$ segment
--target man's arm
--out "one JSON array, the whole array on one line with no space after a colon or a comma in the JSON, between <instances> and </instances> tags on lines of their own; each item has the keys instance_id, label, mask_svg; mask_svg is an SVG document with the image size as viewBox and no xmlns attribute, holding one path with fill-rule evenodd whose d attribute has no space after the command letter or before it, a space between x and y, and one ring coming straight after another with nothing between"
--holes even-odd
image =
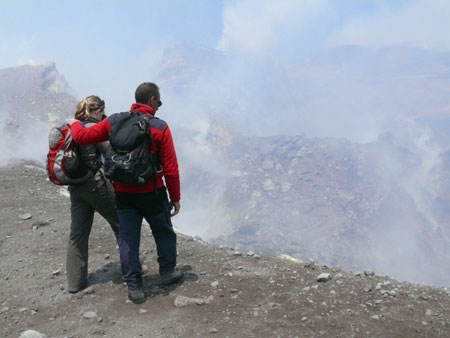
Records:
<instances>
[{"instance_id":1,"label":"man's arm","mask_svg":"<svg viewBox=\"0 0 450 338\"><path fill-rule=\"evenodd\" d=\"M73 140L77 143L81 145L88 145L105 141L107 141L109 137L109 128L110 126L107 119L105 119L93 126L88 128L83 128L79 121L72 122L70 125Z\"/></svg>"},{"instance_id":2,"label":"man's arm","mask_svg":"<svg viewBox=\"0 0 450 338\"><path fill-rule=\"evenodd\" d=\"M161 164L163 168L163 173L165 180L171 203L175 210L172 214L172 216L176 215L179 211L180 207L180 180L177 159L172 137L169 127L166 125L163 131L163 133L159 151Z\"/></svg>"},{"instance_id":3,"label":"man's arm","mask_svg":"<svg viewBox=\"0 0 450 338\"><path fill-rule=\"evenodd\" d=\"M105 141L103 142L97 143L94 145L95 147L100 153L105 154L107 151L109 147L109 141ZM89 128L96 125L99 122L95 123L91 122L84 125L88 128Z\"/></svg>"}]
</instances>

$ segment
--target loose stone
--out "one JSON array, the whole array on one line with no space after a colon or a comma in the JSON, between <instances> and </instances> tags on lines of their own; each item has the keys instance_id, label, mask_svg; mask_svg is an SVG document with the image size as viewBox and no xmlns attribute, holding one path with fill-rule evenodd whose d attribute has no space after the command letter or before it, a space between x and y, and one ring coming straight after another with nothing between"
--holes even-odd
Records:
<instances>
[{"instance_id":1,"label":"loose stone","mask_svg":"<svg viewBox=\"0 0 450 338\"><path fill-rule=\"evenodd\" d=\"M212 295L205 299L197 298L186 297L180 295L175 298L174 305L177 307L183 307L193 305L202 305L209 304L214 298Z\"/></svg>"},{"instance_id":2,"label":"loose stone","mask_svg":"<svg viewBox=\"0 0 450 338\"><path fill-rule=\"evenodd\" d=\"M34 330L26 330L21 334L19 338L47 338L47 335L46 335Z\"/></svg>"},{"instance_id":3,"label":"loose stone","mask_svg":"<svg viewBox=\"0 0 450 338\"><path fill-rule=\"evenodd\" d=\"M363 272L365 276L374 276L375 274L372 270L368 269L365 269Z\"/></svg>"},{"instance_id":4,"label":"loose stone","mask_svg":"<svg viewBox=\"0 0 450 338\"><path fill-rule=\"evenodd\" d=\"M25 213L18 216L21 220L27 220L32 218L32 215L29 213Z\"/></svg>"},{"instance_id":5,"label":"loose stone","mask_svg":"<svg viewBox=\"0 0 450 338\"><path fill-rule=\"evenodd\" d=\"M367 293L368 293L373 289L369 286L365 286L367 287L364 287L363 291Z\"/></svg>"},{"instance_id":6,"label":"loose stone","mask_svg":"<svg viewBox=\"0 0 450 338\"><path fill-rule=\"evenodd\" d=\"M92 311L88 311L84 313L83 312L83 317L87 319L91 319L97 317L97 316L96 312Z\"/></svg>"},{"instance_id":7,"label":"loose stone","mask_svg":"<svg viewBox=\"0 0 450 338\"><path fill-rule=\"evenodd\" d=\"M329 282L327 281L331 280L331 275L328 273L321 273L317 278L317 282Z\"/></svg>"},{"instance_id":8,"label":"loose stone","mask_svg":"<svg viewBox=\"0 0 450 338\"><path fill-rule=\"evenodd\" d=\"M50 224L48 221L37 221L33 223L32 226L33 229L38 229L39 227L46 226Z\"/></svg>"}]
</instances>

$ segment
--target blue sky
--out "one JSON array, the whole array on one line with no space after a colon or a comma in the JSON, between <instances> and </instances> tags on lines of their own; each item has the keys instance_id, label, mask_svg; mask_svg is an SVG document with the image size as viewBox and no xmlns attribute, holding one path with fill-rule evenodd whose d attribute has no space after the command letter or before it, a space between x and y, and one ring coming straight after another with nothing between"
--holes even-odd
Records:
<instances>
[{"instance_id":1,"label":"blue sky","mask_svg":"<svg viewBox=\"0 0 450 338\"><path fill-rule=\"evenodd\" d=\"M124 108L132 98L132 92L139 82L152 80L152 74L157 73L162 51L175 43L186 41L229 52L243 52L289 62L330 47L349 44L373 47L394 44L403 44L446 51L450 49L450 2L443 0L366 0L285 0L281 1L263 0L166 0L162 1L126 0L0 0L0 68L47 61L53 61L75 90L79 98L95 93L105 98L115 110Z\"/></svg>"},{"instance_id":2,"label":"blue sky","mask_svg":"<svg viewBox=\"0 0 450 338\"><path fill-rule=\"evenodd\" d=\"M0 0L0 68L20 65L28 63L41 63L47 61L54 61L59 71L65 76L80 98L95 92L103 96L108 96L114 107L120 103L114 103L114 92L123 92L122 86L117 79L123 79L125 88L134 87L151 75L151 66L158 60L163 49L179 41L188 41L214 48L221 35L222 21L222 2L205 0L193 1L180 0L164 1L46 1ZM125 98L133 93L129 92L124 94Z\"/></svg>"},{"instance_id":3,"label":"blue sky","mask_svg":"<svg viewBox=\"0 0 450 338\"><path fill-rule=\"evenodd\" d=\"M112 91L121 90L121 84L110 85L121 77L133 87L151 77L151 66L157 62L164 48L180 41L187 41L215 48L221 35L222 23L222 2L204 0L192 1L180 0L158 1L43 1L39 0L27 1L20 0L14 1L0 0L0 12L2 16L0 23L0 68L20 65L28 63L41 63L47 61L55 61L58 69L67 79L80 98L93 92L114 97ZM109 88L102 92L103 87Z\"/></svg>"},{"instance_id":4,"label":"blue sky","mask_svg":"<svg viewBox=\"0 0 450 338\"><path fill-rule=\"evenodd\" d=\"M96 46L102 47L104 52L114 52L119 57L140 46L146 46L156 41L167 41L190 40L214 47L220 37L222 24L222 1L199 0L195 1L179 0L157 1L143 1L129 0L125 1L45 0L20 0L10 1L0 0L0 9L3 17L0 23L2 38L2 48L5 52L8 46L22 46L22 49L1 54L2 63L14 61L12 57L24 57L31 56L51 58L63 54L57 47L63 47L67 56L70 52L78 56L83 47L87 47L86 52L101 52L92 48Z\"/></svg>"}]
</instances>

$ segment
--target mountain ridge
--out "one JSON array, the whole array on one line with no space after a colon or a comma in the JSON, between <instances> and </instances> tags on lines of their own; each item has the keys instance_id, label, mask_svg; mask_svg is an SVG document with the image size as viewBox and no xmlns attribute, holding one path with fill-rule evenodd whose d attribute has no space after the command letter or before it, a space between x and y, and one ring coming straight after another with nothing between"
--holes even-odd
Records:
<instances>
[{"instance_id":1,"label":"mountain ridge","mask_svg":"<svg viewBox=\"0 0 450 338\"><path fill-rule=\"evenodd\" d=\"M2 150L0 157L0 163L4 163L10 158L31 158L37 160L42 160L48 147L46 137L50 127L60 124L72 116L77 102L72 90L66 80L57 70L56 66L52 61L38 65L29 65L0 69L0 127L0 146Z\"/></svg>"}]
</instances>

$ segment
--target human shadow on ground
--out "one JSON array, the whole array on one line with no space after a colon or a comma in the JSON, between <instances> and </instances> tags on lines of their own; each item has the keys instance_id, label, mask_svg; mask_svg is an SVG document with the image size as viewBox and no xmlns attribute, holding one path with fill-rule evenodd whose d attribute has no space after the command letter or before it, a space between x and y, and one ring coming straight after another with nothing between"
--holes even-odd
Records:
<instances>
[{"instance_id":1,"label":"human shadow on ground","mask_svg":"<svg viewBox=\"0 0 450 338\"><path fill-rule=\"evenodd\" d=\"M194 273L190 272L193 268L189 265L179 266L178 269L183 271L184 275L182 279L178 282L174 284L167 286L162 284L160 276L158 274L148 275L143 275L143 283L144 291L146 298L154 297L160 295L167 296L172 291L176 289L177 287L185 282L190 282L198 280L198 275Z\"/></svg>"},{"instance_id":2,"label":"human shadow on ground","mask_svg":"<svg viewBox=\"0 0 450 338\"><path fill-rule=\"evenodd\" d=\"M122 284L123 280L121 274L120 261L116 261L114 262L110 262L104 265L100 268L95 271L88 274L88 285L104 284L110 282L114 284Z\"/></svg>"},{"instance_id":3,"label":"human shadow on ground","mask_svg":"<svg viewBox=\"0 0 450 338\"><path fill-rule=\"evenodd\" d=\"M172 291L185 282L189 282L198 280L198 275L191 272L192 268L190 265L184 265L182 266L176 267L184 272L183 278L178 282L169 286L162 285L159 274L145 275L142 276L144 290L146 297L153 297L157 295L167 295ZM116 261L117 262L110 262L97 270L88 274L88 285L91 286L98 284L104 284L110 282L114 284L123 284L123 281L120 268L120 262Z\"/></svg>"}]
</instances>

